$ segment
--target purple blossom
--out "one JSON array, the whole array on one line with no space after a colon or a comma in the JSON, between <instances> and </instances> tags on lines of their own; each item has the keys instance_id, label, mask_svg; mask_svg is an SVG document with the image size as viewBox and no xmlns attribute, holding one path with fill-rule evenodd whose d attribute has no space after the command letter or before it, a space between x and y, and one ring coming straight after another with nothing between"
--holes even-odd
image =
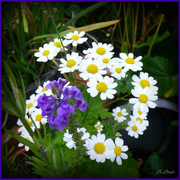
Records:
<instances>
[{"instance_id":1,"label":"purple blossom","mask_svg":"<svg viewBox=\"0 0 180 180\"><path fill-rule=\"evenodd\" d=\"M48 116L48 120L47 121L52 129L54 128L60 131L61 131L67 126L69 122L69 118L70 114L75 112L75 108L79 108L82 112L86 111L88 105L87 105L86 101L82 100L82 96L81 92L76 86L68 87L64 87L67 82L67 80L59 78L58 81L54 80L49 83L45 88L50 89L53 91L51 92L57 96L52 95L48 96L44 94L38 98L38 105L42 110L42 116ZM68 101L72 99L76 99L76 103L72 105L68 104Z\"/></svg>"}]
</instances>

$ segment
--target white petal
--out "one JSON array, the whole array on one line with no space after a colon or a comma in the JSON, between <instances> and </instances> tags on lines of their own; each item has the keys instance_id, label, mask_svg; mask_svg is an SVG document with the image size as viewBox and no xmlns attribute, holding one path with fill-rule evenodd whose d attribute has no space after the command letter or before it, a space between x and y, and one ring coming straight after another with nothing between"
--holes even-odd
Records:
<instances>
[{"instance_id":1,"label":"white petal","mask_svg":"<svg viewBox=\"0 0 180 180\"><path fill-rule=\"evenodd\" d=\"M122 164L122 161L119 155L118 157L117 155L116 160L117 164L120 165Z\"/></svg>"}]
</instances>

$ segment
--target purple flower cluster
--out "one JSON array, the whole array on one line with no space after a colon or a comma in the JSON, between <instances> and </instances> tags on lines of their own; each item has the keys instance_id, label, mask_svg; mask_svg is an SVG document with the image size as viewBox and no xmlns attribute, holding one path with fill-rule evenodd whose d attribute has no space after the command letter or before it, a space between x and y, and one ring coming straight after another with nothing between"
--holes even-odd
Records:
<instances>
[{"instance_id":1,"label":"purple flower cluster","mask_svg":"<svg viewBox=\"0 0 180 180\"><path fill-rule=\"evenodd\" d=\"M48 96L44 94L38 98L38 104L37 104L42 110L42 116L47 116L48 120L47 121L52 129L54 128L60 131L61 131L68 125L70 113L74 113L75 112L75 108L79 108L82 112L86 111L87 107L87 102L82 99L82 95L80 90L75 86L68 87L64 87L67 82L67 80L60 78L59 77L58 81L54 80L49 83L45 88L47 89L51 89L53 94L53 95ZM67 103L72 99L76 99L76 103L71 105Z\"/></svg>"}]
</instances>

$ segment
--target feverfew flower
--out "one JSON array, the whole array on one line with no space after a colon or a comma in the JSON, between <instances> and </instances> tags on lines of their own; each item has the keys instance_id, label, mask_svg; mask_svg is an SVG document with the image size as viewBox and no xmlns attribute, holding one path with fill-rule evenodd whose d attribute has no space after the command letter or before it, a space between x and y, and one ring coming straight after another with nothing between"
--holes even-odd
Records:
<instances>
[{"instance_id":1,"label":"feverfew flower","mask_svg":"<svg viewBox=\"0 0 180 180\"><path fill-rule=\"evenodd\" d=\"M93 126L97 129L98 133L100 133L103 129L103 124L102 126L99 120L96 125Z\"/></svg>"},{"instance_id":2,"label":"feverfew flower","mask_svg":"<svg viewBox=\"0 0 180 180\"><path fill-rule=\"evenodd\" d=\"M33 93L30 97L30 99L26 100L26 113L30 113L34 111L34 109L37 105L37 96L34 94Z\"/></svg>"},{"instance_id":3,"label":"feverfew flower","mask_svg":"<svg viewBox=\"0 0 180 180\"><path fill-rule=\"evenodd\" d=\"M66 60L62 58L60 60L62 64L60 64L60 69L58 69L62 74L70 72L73 72L79 68L79 65L82 59L81 55L80 57L78 53L72 52L71 54L67 54L66 57L67 60Z\"/></svg>"},{"instance_id":4,"label":"feverfew flower","mask_svg":"<svg viewBox=\"0 0 180 180\"><path fill-rule=\"evenodd\" d=\"M138 138L140 134L141 135L142 135L144 130L147 128L141 124L140 121L136 121L132 120L127 123L128 124L128 128L127 126L126 131L128 131L128 135L130 135L132 137Z\"/></svg>"},{"instance_id":5,"label":"feverfew flower","mask_svg":"<svg viewBox=\"0 0 180 180\"><path fill-rule=\"evenodd\" d=\"M45 124L47 123L47 117L42 117L42 110L40 109L35 108L37 109L33 110L35 111L31 113L31 116L35 123L38 129L40 128L40 123Z\"/></svg>"},{"instance_id":6,"label":"feverfew flower","mask_svg":"<svg viewBox=\"0 0 180 180\"><path fill-rule=\"evenodd\" d=\"M155 94L154 96L154 91L149 89L150 88L146 87L143 89L140 87L135 87L135 88L131 90L132 95L136 97L137 98L132 98L128 101L132 104L134 104L134 108L137 109L139 108L141 111L145 111L147 112L149 111L148 107L153 108L157 107L156 106L156 103L152 102L158 99L158 98Z\"/></svg>"},{"instance_id":7,"label":"feverfew flower","mask_svg":"<svg viewBox=\"0 0 180 180\"><path fill-rule=\"evenodd\" d=\"M38 97L44 94L45 93L47 95L51 95L52 93L53 92L49 89L44 88L47 87L45 86L51 82L49 81L45 81L47 82L44 82L42 86L38 86L38 87L35 92L38 94L36 96Z\"/></svg>"},{"instance_id":8,"label":"feverfew flower","mask_svg":"<svg viewBox=\"0 0 180 180\"><path fill-rule=\"evenodd\" d=\"M80 72L79 76L85 80L88 80L90 78L94 78L98 79L98 78L107 73L107 72L108 71L104 70L105 66L102 62L97 60L93 60L92 58L86 58L88 59L83 59L81 62L79 70Z\"/></svg>"},{"instance_id":9,"label":"feverfew flower","mask_svg":"<svg viewBox=\"0 0 180 180\"><path fill-rule=\"evenodd\" d=\"M125 70L127 71L130 70L134 71L138 71L142 70L143 63L139 61L142 59L142 56L138 56L138 57L134 59L134 55L131 53L130 52L127 56L125 53L120 53L120 55L119 53L120 57L119 61L124 68L125 66Z\"/></svg>"},{"instance_id":10,"label":"feverfew flower","mask_svg":"<svg viewBox=\"0 0 180 180\"><path fill-rule=\"evenodd\" d=\"M75 146L76 143L73 139L72 137L73 135L69 133L68 129L67 129L65 134L64 132L64 136L63 139L66 143L67 141L66 146L70 149L75 148L76 150L76 144ZM85 131L87 130L83 127L84 128L77 128L77 132L83 132L83 134L81 138L83 140L85 140L85 142L84 146L88 145L87 144L87 140L90 136L90 134Z\"/></svg>"},{"instance_id":11,"label":"feverfew flower","mask_svg":"<svg viewBox=\"0 0 180 180\"><path fill-rule=\"evenodd\" d=\"M133 108L133 114L134 116L138 116L142 119L146 119L147 117L147 112L146 111L142 111L138 108Z\"/></svg>"},{"instance_id":12,"label":"feverfew flower","mask_svg":"<svg viewBox=\"0 0 180 180\"><path fill-rule=\"evenodd\" d=\"M48 62L46 61L51 60L57 55L56 48L57 47L48 44L44 44L44 46L39 48L39 52L37 52L33 55L39 58L36 60L39 62Z\"/></svg>"},{"instance_id":13,"label":"feverfew flower","mask_svg":"<svg viewBox=\"0 0 180 180\"><path fill-rule=\"evenodd\" d=\"M138 77L137 75L133 75L132 77L133 81L132 84L135 86L139 86L143 88L144 89L145 87L149 87L150 89L154 91L155 95L156 93L157 95L158 87L154 86L157 82L158 81L154 80L154 78L149 76L148 73L140 72L140 76Z\"/></svg>"},{"instance_id":14,"label":"feverfew flower","mask_svg":"<svg viewBox=\"0 0 180 180\"><path fill-rule=\"evenodd\" d=\"M116 161L118 165L121 165L122 164L122 160L120 159L126 159L128 158L127 154L123 153L126 152L128 150L128 146L122 144L124 144L124 141L118 137L116 137L115 141L114 150L111 156L110 160L111 160L113 163L116 157Z\"/></svg>"},{"instance_id":15,"label":"feverfew flower","mask_svg":"<svg viewBox=\"0 0 180 180\"><path fill-rule=\"evenodd\" d=\"M27 130L25 131L24 132L24 133L20 135L20 136L33 143L34 143L33 139L32 138L29 134ZM19 142L18 147L20 147L24 146L24 144L20 143ZM25 149L27 151L29 151L29 147L25 145Z\"/></svg>"},{"instance_id":16,"label":"feverfew flower","mask_svg":"<svg viewBox=\"0 0 180 180\"><path fill-rule=\"evenodd\" d=\"M102 62L105 66L105 68L109 68L117 63L116 59L111 57L114 55L110 54L108 55L104 55L98 58L98 60Z\"/></svg>"},{"instance_id":17,"label":"feverfew flower","mask_svg":"<svg viewBox=\"0 0 180 180\"><path fill-rule=\"evenodd\" d=\"M55 37L54 42L50 42L49 45L56 47L57 48L55 48L57 53L61 51L65 51L63 50L67 51L67 48L64 47L67 46L69 44L67 40L62 40L62 41L61 43L60 39L56 38Z\"/></svg>"},{"instance_id":18,"label":"feverfew flower","mask_svg":"<svg viewBox=\"0 0 180 180\"><path fill-rule=\"evenodd\" d=\"M114 83L114 79L107 76L103 77L98 78L98 82L95 78L94 80L93 78L88 81L90 82L87 82L87 86L89 87L87 90L88 94L89 92L91 96L94 97L98 95L99 92L100 94L100 98L103 100L107 99L105 98L113 99L114 97L114 95L117 91L114 89L117 85L117 83Z\"/></svg>"},{"instance_id":19,"label":"feverfew flower","mask_svg":"<svg viewBox=\"0 0 180 180\"><path fill-rule=\"evenodd\" d=\"M113 144L114 144L112 140L113 139L109 139L111 138L105 140L105 135L103 134L98 133L97 136L93 135L92 135L91 139L87 139L87 154L90 155L90 159L92 160L96 160L96 162L100 163L98 162L104 163L105 161L105 159L110 159L111 155L111 153L114 147Z\"/></svg>"},{"instance_id":20,"label":"feverfew flower","mask_svg":"<svg viewBox=\"0 0 180 180\"><path fill-rule=\"evenodd\" d=\"M131 120L135 121L139 121L140 122L142 126L146 127L149 126L149 121L138 116L133 116L135 115L131 116L130 115Z\"/></svg>"},{"instance_id":21,"label":"feverfew flower","mask_svg":"<svg viewBox=\"0 0 180 180\"><path fill-rule=\"evenodd\" d=\"M116 63L116 64L111 66L109 69L111 73L111 76L119 80L122 78L124 78L126 76L126 72L127 72L123 67L122 69L122 65L120 63Z\"/></svg>"},{"instance_id":22,"label":"feverfew flower","mask_svg":"<svg viewBox=\"0 0 180 180\"><path fill-rule=\"evenodd\" d=\"M113 109L112 112L113 112L112 115L113 115L115 120L119 122L122 122L127 119L126 118L125 116L129 114L127 113L125 108L121 109L120 107L117 107Z\"/></svg>"},{"instance_id":23,"label":"feverfew flower","mask_svg":"<svg viewBox=\"0 0 180 180\"><path fill-rule=\"evenodd\" d=\"M64 36L65 40L66 38L68 43L72 43L73 46L78 46L76 45L81 44L85 42L85 40L86 42L88 38L84 37L85 38L82 38L85 34L84 30L83 32L82 30L79 34L78 31L74 31L74 33L70 32L71 33L66 34L66 36Z\"/></svg>"},{"instance_id":24,"label":"feverfew flower","mask_svg":"<svg viewBox=\"0 0 180 180\"><path fill-rule=\"evenodd\" d=\"M100 43L96 44L95 42L92 43L92 47L93 48L89 49L89 54L88 52L87 57L97 58L107 56L108 58L109 54L111 56L113 56L114 52L110 52L115 48L110 44L103 43L105 44ZM84 54L84 51L83 52Z\"/></svg>"}]
</instances>

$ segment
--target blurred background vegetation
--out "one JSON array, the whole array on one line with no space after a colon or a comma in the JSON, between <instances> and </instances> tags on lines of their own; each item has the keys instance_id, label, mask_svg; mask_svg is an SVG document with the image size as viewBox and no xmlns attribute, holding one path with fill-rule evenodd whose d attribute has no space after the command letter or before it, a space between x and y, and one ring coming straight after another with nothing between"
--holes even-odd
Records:
<instances>
[{"instance_id":1,"label":"blurred background vegetation","mask_svg":"<svg viewBox=\"0 0 180 180\"><path fill-rule=\"evenodd\" d=\"M57 36L57 29L60 34L74 28L78 28L96 23L107 22L114 20L119 20L119 22L107 27L101 28L95 27L93 31L87 33L101 43L112 43L114 47L115 56L119 56L120 51L127 53L132 52L137 56L143 56L143 70L151 75L158 81L159 93L159 97L168 98L178 103L178 59L178 41L179 37L178 10L179 5L178 2L2 2L2 19L1 23L2 33L2 50L1 48L2 59L1 64L2 68L2 78L9 87L10 86L7 74L6 75L3 61L6 61L15 75L18 87L22 88L21 80L19 72L21 73L26 87L33 82L38 84L43 74L51 70L53 65L51 61L45 63L36 62L36 58L32 55L45 43L48 42L53 38ZM145 164L145 167L153 169L159 167L163 168L162 162L157 153L151 155ZM156 177L157 174L153 176L150 171L151 176L147 173L143 176ZM5 151L4 162L9 153ZM12 167L15 168L15 164L11 163L8 168ZM174 126L178 126L177 120ZM84 48L88 48L85 43ZM90 38L88 43L91 45ZM56 29L54 25L55 21ZM22 174L15 177L21 176Z\"/></svg>"}]
</instances>

